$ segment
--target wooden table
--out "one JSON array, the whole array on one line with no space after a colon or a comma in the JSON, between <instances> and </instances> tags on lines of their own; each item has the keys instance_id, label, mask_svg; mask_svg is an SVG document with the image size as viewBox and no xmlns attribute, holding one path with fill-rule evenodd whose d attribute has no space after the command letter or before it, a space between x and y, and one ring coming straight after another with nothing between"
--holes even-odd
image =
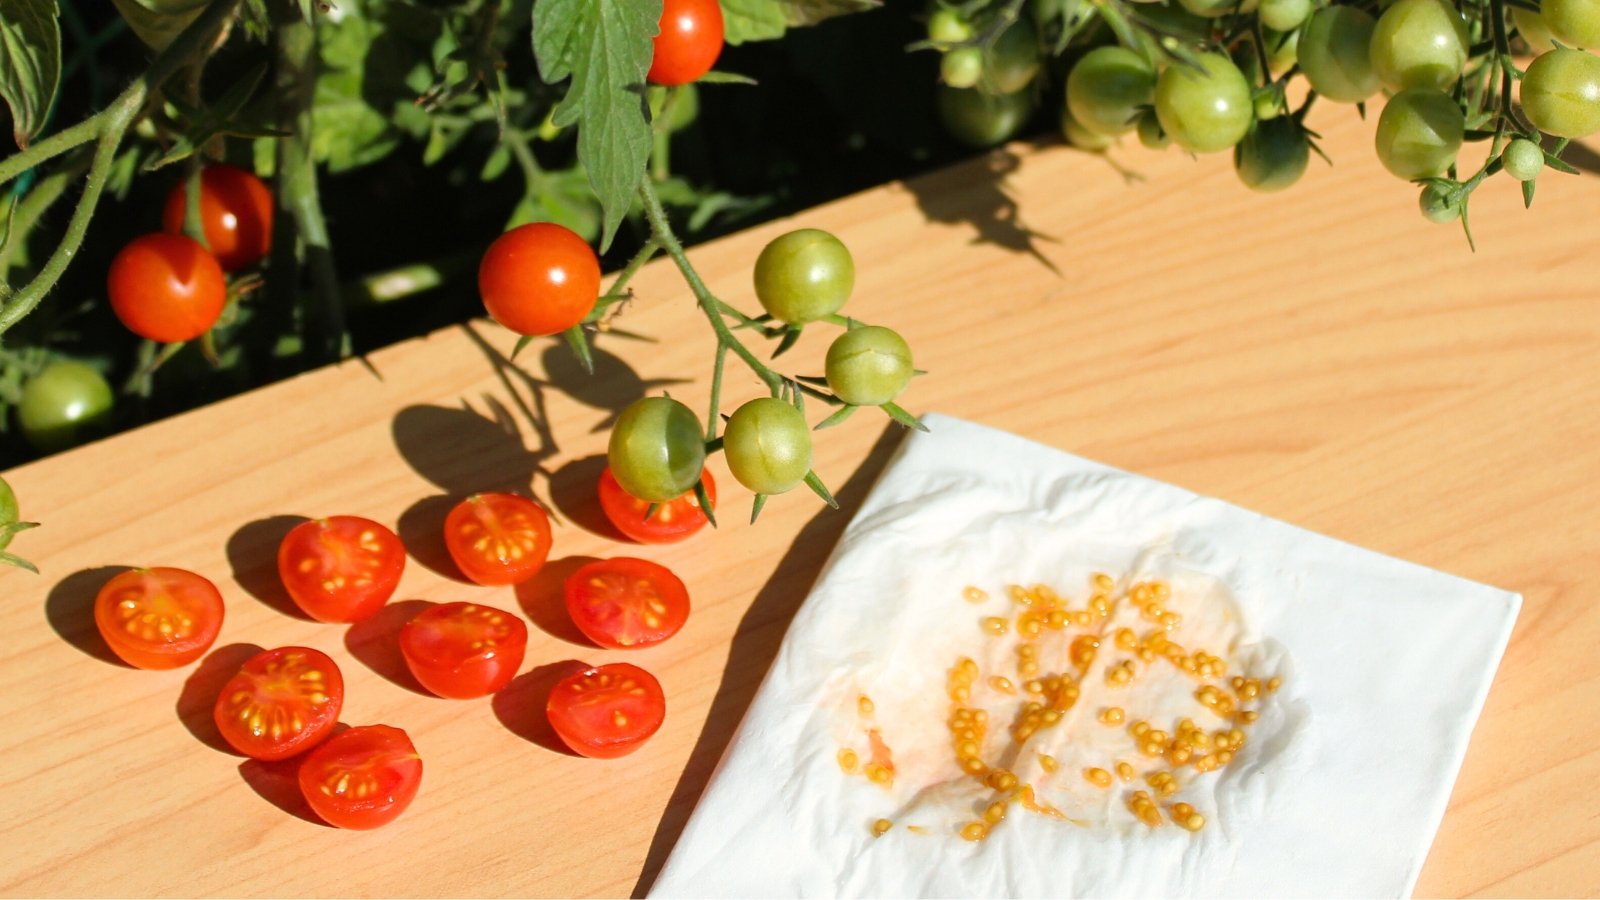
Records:
<instances>
[{"instance_id":1,"label":"wooden table","mask_svg":"<svg viewBox=\"0 0 1600 900\"><path fill-rule=\"evenodd\" d=\"M703 409L713 344L676 273L660 262L642 273L623 327L650 340L604 338L598 375L582 378L563 348L537 346L511 367L507 334L484 322L447 330L351 361L5 474L41 527L16 542L44 573L1 572L0 890L9 895L620 895L649 887L821 564L900 435L879 416L860 414L819 441L817 465L845 506L830 513L803 491L772 500L756 527L741 523L747 500L715 460L727 511L720 531L668 549L623 546L602 535L591 487L615 409L660 386ZM725 299L754 310L749 267L767 239L798 224L831 229L852 248L860 273L849 313L899 328L930 372L905 397L907 406L971 418L1409 560L1524 593L1527 600L1418 889L1420 894L1592 895L1600 891L1600 813L1589 787L1600 778L1600 527L1600 318L1595 263L1600 180L1545 175L1532 213L1503 178L1472 201L1479 249L1416 214L1414 189L1383 174L1370 152L1370 123L1326 106L1315 120L1338 167L1317 162L1297 189L1267 198L1240 188L1224 155L1200 160L1126 147L1114 157L1145 180L1128 183L1105 160L1054 146L1018 147L904 184L893 184L692 250L702 274ZM326 649L342 664L349 688L344 721L405 726L425 759L426 779L413 809L377 833L341 832L312 823L282 773L219 750L208 712L221 674L248 649L294 643ZM349 630L294 617L275 580L275 543L297 516L357 513L395 524L413 553L399 599L469 599L524 611L536 626L526 674L494 701L440 701L412 690L388 639L414 603ZM214 578L230 603L213 661L176 672L140 672L112 664L89 619L90 598L113 566L182 565ZM680 637L632 655L581 647L551 599L575 557L633 554L668 563L691 585L696 611ZM667 726L642 752L619 761L587 761L559 752L536 707L558 661L626 658L654 670L670 697ZM448 577L437 528L452 496L529 485L561 515L550 574L519 591L470 587ZM816 373L825 339L808 339L788 358L791 372ZM732 402L758 393L742 372L728 380Z\"/></svg>"}]
</instances>

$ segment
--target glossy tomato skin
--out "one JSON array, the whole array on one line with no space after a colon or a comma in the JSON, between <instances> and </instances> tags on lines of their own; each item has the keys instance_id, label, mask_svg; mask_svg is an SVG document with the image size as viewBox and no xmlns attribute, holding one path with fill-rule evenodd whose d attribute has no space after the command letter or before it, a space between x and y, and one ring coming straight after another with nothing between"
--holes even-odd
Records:
<instances>
[{"instance_id":1,"label":"glossy tomato skin","mask_svg":"<svg viewBox=\"0 0 1600 900\"><path fill-rule=\"evenodd\" d=\"M55 452L80 443L107 424L111 416L114 399L112 388L95 369L73 360L56 360L48 364L24 384L17 408L17 416L24 438L41 452Z\"/></svg>"},{"instance_id":2,"label":"glossy tomato skin","mask_svg":"<svg viewBox=\"0 0 1600 900\"><path fill-rule=\"evenodd\" d=\"M590 245L574 232L558 224L541 222L522 225L507 231L490 244L481 261L478 278L481 297L489 314L500 324L517 333L531 337L558 334L582 322L599 298L601 273L598 259Z\"/></svg>"},{"instance_id":3,"label":"glossy tomato skin","mask_svg":"<svg viewBox=\"0 0 1600 900\"><path fill-rule=\"evenodd\" d=\"M214 719L222 736L235 749L247 756L268 761L286 759L318 745L332 733L342 707L344 688L341 671L331 658L316 649L290 646L263 651L245 662L238 673L223 686L214 708Z\"/></svg>"},{"instance_id":4,"label":"glossy tomato skin","mask_svg":"<svg viewBox=\"0 0 1600 900\"><path fill-rule=\"evenodd\" d=\"M469 580L481 585L513 585L527 580L537 573L547 559L552 540L548 514L535 502L519 495L503 493L482 493L468 497L451 510L445 521L445 542L451 557Z\"/></svg>"},{"instance_id":5,"label":"glossy tomato skin","mask_svg":"<svg viewBox=\"0 0 1600 900\"><path fill-rule=\"evenodd\" d=\"M206 243L224 271L233 272L253 266L270 252L274 210L271 192L261 180L249 171L225 164L213 164L201 172L200 215ZM165 203L162 219L164 232L182 235L187 207L187 179L182 179L172 188Z\"/></svg>"},{"instance_id":6,"label":"glossy tomato skin","mask_svg":"<svg viewBox=\"0 0 1600 900\"><path fill-rule=\"evenodd\" d=\"M654 84L670 86L686 84L695 81L712 69L724 45L724 20L718 0L664 0L659 32L655 38L652 62L646 78Z\"/></svg>"},{"instance_id":7,"label":"glossy tomato skin","mask_svg":"<svg viewBox=\"0 0 1600 900\"><path fill-rule=\"evenodd\" d=\"M216 258L197 242L181 234L153 233L134 238L113 259L108 274L107 291L114 312L127 328L142 337L161 342L189 341L207 332L221 315L226 299L226 282Z\"/></svg>"},{"instance_id":8,"label":"glossy tomato skin","mask_svg":"<svg viewBox=\"0 0 1600 900\"><path fill-rule=\"evenodd\" d=\"M395 591L404 568L406 553L400 540L388 527L364 517L339 515L305 522L291 530L280 545L278 560L280 576L290 596L305 613L317 621L333 623L355 622L373 615L386 604Z\"/></svg>"},{"instance_id":9,"label":"glossy tomato skin","mask_svg":"<svg viewBox=\"0 0 1600 900\"><path fill-rule=\"evenodd\" d=\"M169 567L154 567L147 569L130 569L114 576L99 590L93 610L97 627L111 649L128 664L145 669L168 669L186 665L204 655L219 634L224 615L224 603L214 583L190 571Z\"/></svg>"},{"instance_id":10,"label":"glossy tomato skin","mask_svg":"<svg viewBox=\"0 0 1600 900\"><path fill-rule=\"evenodd\" d=\"M422 686L441 697L467 699L494 693L505 687L516 674L524 658L528 636L527 627L517 615L483 605L461 602L454 602L429 607L406 624L399 635L399 646L410 670Z\"/></svg>"},{"instance_id":11,"label":"glossy tomato skin","mask_svg":"<svg viewBox=\"0 0 1600 900\"><path fill-rule=\"evenodd\" d=\"M401 729L385 725L357 726L333 736L310 753L300 765L298 778L303 795L314 812L326 822L340 828L362 830L380 827L398 817L410 805L416 794L422 777L422 762L407 734Z\"/></svg>"},{"instance_id":12,"label":"glossy tomato skin","mask_svg":"<svg viewBox=\"0 0 1600 900\"><path fill-rule=\"evenodd\" d=\"M623 490L608 465L602 472L598 482L598 494L601 507L610 522L627 537L642 544L664 544L685 540L706 526L708 519L693 491L687 492L674 499L653 504L635 497ZM701 477L714 511L716 502L715 481L709 470L703 470ZM655 512L646 518L652 504L656 507Z\"/></svg>"},{"instance_id":13,"label":"glossy tomato skin","mask_svg":"<svg viewBox=\"0 0 1600 900\"><path fill-rule=\"evenodd\" d=\"M565 581L564 594L569 615L584 634L600 646L615 649L633 649L657 644L676 634L684 626L690 610L689 594L682 581L664 566L642 559L620 557L592 562L574 571Z\"/></svg>"},{"instance_id":14,"label":"glossy tomato skin","mask_svg":"<svg viewBox=\"0 0 1600 900\"><path fill-rule=\"evenodd\" d=\"M659 682L645 670L627 663L614 663L574 673L558 682L552 690L547 705L547 715L553 728L566 744L579 754L593 758L616 758L634 752L658 731L664 721L665 699Z\"/></svg>"}]
</instances>

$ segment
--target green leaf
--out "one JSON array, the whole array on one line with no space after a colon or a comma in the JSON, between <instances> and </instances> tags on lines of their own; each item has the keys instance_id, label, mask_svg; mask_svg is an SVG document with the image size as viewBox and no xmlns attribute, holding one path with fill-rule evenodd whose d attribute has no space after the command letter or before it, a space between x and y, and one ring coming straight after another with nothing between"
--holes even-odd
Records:
<instances>
[{"instance_id":1,"label":"green leaf","mask_svg":"<svg viewBox=\"0 0 1600 900\"><path fill-rule=\"evenodd\" d=\"M768 495L762 493L758 493L754 495L750 520L751 525L755 523L766 502Z\"/></svg>"},{"instance_id":2,"label":"green leaf","mask_svg":"<svg viewBox=\"0 0 1600 900\"><path fill-rule=\"evenodd\" d=\"M882 405L880 408L895 421L907 427L926 432L930 430L919 419L894 403L890 402Z\"/></svg>"},{"instance_id":3,"label":"green leaf","mask_svg":"<svg viewBox=\"0 0 1600 900\"><path fill-rule=\"evenodd\" d=\"M699 78L697 83L720 83L750 85L755 85L759 84L754 78L736 73L712 70L706 73Z\"/></svg>"},{"instance_id":4,"label":"green leaf","mask_svg":"<svg viewBox=\"0 0 1600 900\"><path fill-rule=\"evenodd\" d=\"M183 30L197 18L207 5L210 0L113 0L114 4L132 29L143 42L158 52L165 49Z\"/></svg>"},{"instance_id":5,"label":"green leaf","mask_svg":"<svg viewBox=\"0 0 1600 900\"><path fill-rule=\"evenodd\" d=\"M820 478L812 471L808 471L804 481L809 488L830 507L837 509L839 505Z\"/></svg>"},{"instance_id":6,"label":"green leaf","mask_svg":"<svg viewBox=\"0 0 1600 900\"><path fill-rule=\"evenodd\" d=\"M0 93L11 111L15 141L19 148L26 148L43 128L60 80L61 68L61 39L56 0L0 0Z\"/></svg>"},{"instance_id":7,"label":"green leaf","mask_svg":"<svg viewBox=\"0 0 1600 900\"><path fill-rule=\"evenodd\" d=\"M755 41L770 40L782 37L787 27L787 21L780 0L721 0L724 20L725 42L734 45Z\"/></svg>"},{"instance_id":8,"label":"green leaf","mask_svg":"<svg viewBox=\"0 0 1600 900\"><path fill-rule=\"evenodd\" d=\"M709 523L713 528L717 527L714 511L714 505L711 501L705 486L704 477L696 480L694 489L701 509L706 516Z\"/></svg>"},{"instance_id":9,"label":"green leaf","mask_svg":"<svg viewBox=\"0 0 1600 900\"><path fill-rule=\"evenodd\" d=\"M1533 201L1535 188L1535 182L1531 180L1522 182L1522 192L1525 204L1525 208L1530 208Z\"/></svg>"},{"instance_id":10,"label":"green leaf","mask_svg":"<svg viewBox=\"0 0 1600 900\"><path fill-rule=\"evenodd\" d=\"M511 353L509 358L514 361L518 355L534 340L534 336L529 335L520 336Z\"/></svg>"},{"instance_id":11,"label":"green leaf","mask_svg":"<svg viewBox=\"0 0 1600 900\"><path fill-rule=\"evenodd\" d=\"M571 326L562 335L577 358L580 365L587 374L591 375L595 372L592 353L582 325Z\"/></svg>"},{"instance_id":12,"label":"green leaf","mask_svg":"<svg viewBox=\"0 0 1600 900\"><path fill-rule=\"evenodd\" d=\"M34 564L27 560L10 553L0 553L0 565L11 566L24 569L38 575L39 571Z\"/></svg>"},{"instance_id":13,"label":"green leaf","mask_svg":"<svg viewBox=\"0 0 1600 900\"><path fill-rule=\"evenodd\" d=\"M845 405L817 424L813 430L818 431L831 427L841 423L851 416L851 415L861 407L853 405Z\"/></svg>"}]
</instances>

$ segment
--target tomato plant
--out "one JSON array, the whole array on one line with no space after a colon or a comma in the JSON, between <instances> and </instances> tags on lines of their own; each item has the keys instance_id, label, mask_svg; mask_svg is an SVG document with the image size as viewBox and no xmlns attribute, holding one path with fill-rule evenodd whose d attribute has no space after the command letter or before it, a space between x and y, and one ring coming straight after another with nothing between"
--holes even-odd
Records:
<instances>
[{"instance_id":1,"label":"tomato plant","mask_svg":"<svg viewBox=\"0 0 1600 900\"><path fill-rule=\"evenodd\" d=\"M307 615L321 622L354 622L371 616L386 604L395 591L404 568L406 553L398 537L384 525L359 516L340 515L304 522L292 529L281 542L278 554L278 570L288 594Z\"/></svg>"},{"instance_id":2,"label":"tomato plant","mask_svg":"<svg viewBox=\"0 0 1600 900\"><path fill-rule=\"evenodd\" d=\"M521 335L536 336L558 334L584 321L599 297L600 271L598 259L589 244L568 228L553 223L532 223L515 228L498 237L484 254L478 272L479 290L488 313L499 323Z\"/></svg>"},{"instance_id":3,"label":"tomato plant","mask_svg":"<svg viewBox=\"0 0 1600 900\"><path fill-rule=\"evenodd\" d=\"M441 697L467 699L494 693L505 687L517 673L525 654L528 632L525 623L514 614L479 604L463 602L453 602L429 607L404 626L399 637L399 646L409 669L422 686Z\"/></svg>"},{"instance_id":4,"label":"tomato plant","mask_svg":"<svg viewBox=\"0 0 1600 900\"><path fill-rule=\"evenodd\" d=\"M107 291L113 311L128 329L141 337L160 342L188 341L201 336L213 326L224 309L227 291L223 272L215 257L197 242L181 234L153 233L133 239L114 258L107 277Z\"/></svg>"},{"instance_id":5,"label":"tomato plant","mask_svg":"<svg viewBox=\"0 0 1600 900\"><path fill-rule=\"evenodd\" d=\"M670 500L653 502L640 499L624 490L608 466L602 471L597 484L600 505L608 520L626 537L643 544L660 544L681 541L700 531L709 521L697 495L690 490ZM714 511L716 499L715 481L708 469L701 472L701 479Z\"/></svg>"},{"instance_id":6,"label":"tomato plant","mask_svg":"<svg viewBox=\"0 0 1600 900\"><path fill-rule=\"evenodd\" d=\"M542 568L548 556L552 542L549 516L539 504L519 495L495 492L475 494L458 503L447 516L444 527L446 548L467 579L482 585L510 585L526 581Z\"/></svg>"},{"instance_id":7,"label":"tomato plant","mask_svg":"<svg viewBox=\"0 0 1600 900\"><path fill-rule=\"evenodd\" d=\"M547 705L547 716L557 735L578 754L593 758L615 758L634 752L659 730L665 718L665 698L659 682L647 671L631 664L613 663L571 674L558 682L551 691Z\"/></svg>"},{"instance_id":8,"label":"tomato plant","mask_svg":"<svg viewBox=\"0 0 1600 900\"><path fill-rule=\"evenodd\" d=\"M271 247L274 208L270 191L264 183L251 172L226 164L214 164L206 167L201 173L200 204L199 209L206 245L225 271L234 272L253 266L265 258ZM187 181L180 181L171 190L164 206L162 219L164 231L174 234L183 234L187 207Z\"/></svg>"},{"instance_id":9,"label":"tomato plant","mask_svg":"<svg viewBox=\"0 0 1600 900\"><path fill-rule=\"evenodd\" d=\"M652 58L647 77L653 83L663 85L681 85L695 81L712 69L721 51L724 41L724 24L722 11L718 0L663 0L659 34L654 37Z\"/></svg>"},{"instance_id":10,"label":"tomato plant","mask_svg":"<svg viewBox=\"0 0 1600 900\"><path fill-rule=\"evenodd\" d=\"M689 614L689 596L683 582L664 566L642 559L620 557L591 562L574 571L565 581L564 594L567 609L574 622L585 635L602 647L621 649L645 647L667 640L683 627Z\"/></svg>"},{"instance_id":11,"label":"tomato plant","mask_svg":"<svg viewBox=\"0 0 1600 900\"><path fill-rule=\"evenodd\" d=\"M344 687L341 671L331 658L316 649L292 646L266 650L250 658L220 691L212 713L220 733L231 747L248 756L267 761L285 759L315 747L333 732L343 703Z\"/></svg>"},{"instance_id":12,"label":"tomato plant","mask_svg":"<svg viewBox=\"0 0 1600 900\"><path fill-rule=\"evenodd\" d=\"M702 473L706 451L699 420L687 406L668 397L646 397L633 402L621 413L611 433L608 449L608 468L623 490L634 497L651 502L668 502L691 490Z\"/></svg>"},{"instance_id":13,"label":"tomato plant","mask_svg":"<svg viewBox=\"0 0 1600 900\"><path fill-rule=\"evenodd\" d=\"M387 725L368 725L355 727L329 738L309 754L300 765L298 778L302 793L313 811L326 822L337 827L358 830L377 828L394 820L410 805L418 790L422 775L422 762L406 731Z\"/></svg>"},{"instance_id":14,"label":"tomato plant","mask_svg":"<svg viewBox=\"0 0 1600 900\"><path fill-rule=\"evenodd\" d=\"M111 387L96 370L76 361L58 360L48 364L24 384L17 410L18 423L26 440L40 451L51 452L75 445L109 421L114 401Z\"/></svg>"},{"instance_id":15,"label":"tomato plant","mask_svg":"<svg viewBox=\"0 0 1600 900\"><path fill-rule=\"evenodd\" d=\"M37 569L32 563L13 554L4 552L17 532L35 527L37 523L20 521L20 507L12 488L4 479L0 477L0 564L27 569L37 573Z\"/></svg>"},{"instance_id":16,"label":"tomato plant","mask_svg":"<svg viewBox=\"0 0 1600 900\"><path fill-rule=\"evenodd\" d=\"M1310 145L1299 123L1290 117L1282 117L1260 122L1235 149L1235 165L1240 178L1248 187L1263 192L1273 192L1285 189L1297 182L1304 173L1309 161Z\"/></svg>"},{"instance_id":17,"label":"tomato plant","mask_svg":"<svg viewBox=\"0 0 1600 900\"><path fill-rule=\"evenodd\" d=\"M193 663L211 647L220 631L224 615L223 599L213 583L194 572L172 567L133 568L111 577L98 592L94 605L95 624L111 650L132 666L145 669L170 669Z\"/></svg>"}]
</instances>

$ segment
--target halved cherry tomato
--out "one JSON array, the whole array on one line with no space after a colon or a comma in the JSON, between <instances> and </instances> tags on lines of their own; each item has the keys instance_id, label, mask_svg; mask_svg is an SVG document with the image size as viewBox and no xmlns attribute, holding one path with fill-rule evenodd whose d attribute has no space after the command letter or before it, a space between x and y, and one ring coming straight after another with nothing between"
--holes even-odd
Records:
<instances>
[{"instance_id":1,"label":"halved cherry tomato","mask_svg":"<svg viewBox=\"0 0 1600 900\"><path fill-rule=\"evenodd\" d=\"M410 670L420 683L430 691L443 697L463 699L482 696L499 691L514 677L524 657L528 634L526 625L518 616L494 608L473 603L453 602L427 608L405 625L399 636L400 648Z\"/></svg>"},{"instance_id":2,"label":"halved cherry tomato","mask_svg":"<svg viewBox=\"0 0 1600 900\"><path fill-rule=\"evenodd\" d=\"M683 540L697 532L709 521L695 493L690 491L670 501L658 504L653 514L645 517L652 504L629 495L617 481L608 466L603 471L598 482L598 490L601 507L612 524L626 536L640 543L651 544L671 543ZM717 498L715 482L709 470L702 470L701 477L714 510Z\"/></svg>"},{"instance_id":3,"label":"halved cherry tomato","mask_svg":"<svg viewBox=\"0 0 1600 900\"><path fill-rule=\"evenodd\" d=\"M527 580L539 571L548 556L552 541L549 517L543 508L528 498L508 493L483 493L470 496L453 508L445 521L445 542L450 555L467 579L482 585L511 585Z\"/></svg>"},{"instance_id":4,"label":"halved cherry tomato","mask_svg":"<svg viewBox=\"0 0 1600 900\"><path fill-rule=\"evenodd\" d=\"M270 189L252 172L227 164L212 164L203 169L200 179L200 216L207 245L225 271L233 272L254 265L266 256L271 246L274 207ZM164 232L182 235L187 208L187 177L173 186L164 205L162 219Z\"/></svg>"},{"instance_id":5,"label":"halved cherry tomato","mask_svg":"<svg viewBox=\"0 0 1600 900\"><path fill-rule=\"evenodd\" d=\"M622 649L650 646L665 640L681 629L690 613L689 596L683 582L664 566L642 559L620 557L592 562L577 569L565 580L564 591L567 609L578 628L594 642L604 647Z\"/></svg>"},{"instance_id":6,"label":"halved cherry tomato","mask_svg":"<svg viewBox=\"0 0 1600 900\"><path fill-rule=\"evenodd\" d=\"M417 793L422 774L422 762L407 734L401 729L385 725L357 726L334 736L319 746L301 763L298 776L302 792L313 811L331 825L349 829L373 829L390 822L407 808Z\"/></svg>"},{"instance_id":7,"label":"halved cherry tomato","mask_svg":"<svg viewBox=\"0 0 1600 900\"><path fill-rule=\"evenodd\" d=\"M291 646L264 651L249 659L220 692L213 713L219 731L231 746L248 756L267 761L284 759L316 746L331 734L342 706L344 688L341 671L330 657L315 649Z\"/></svg>"},{"instance_id":8,"label":"halved cherry tomato","mask_svg":"<svg viewBox=\"0 0 1600 900\"><path fill-rule=\"evenodd\" d=\"M219 634L225 610L222 598L212 581L187 570L168 567L135 568L113 576L99 591L94 606L95 623L111 649L127 663L142 669L171 669L193 662L206 652Z\"/></svg>"},{"instance_id":9,"label":"halved cherry tomato","mask_svg":"<svg viewBox=\"0 0 1600 900\"><path fill-rule=\"evenodd\" d=\"M358 621L376 613L392 597L403 571L406 556L403 544L391 530L377 522L357 516L334 516L301 523L287 534L279 548L279 573L289 594L305 613L318 621L341 623Z\"/></svg>"},{"instance_id":10,"label":"halved cherry tomato","mask_svg":"<svg viewBox=\"0 0 1600 900\"><path fill-rule=\"evenodd\" d=\"M659 682L644 669L625 663L614 663L576 673L559 681L552 690L547 705L547 715L556 733L576 752L592 758L615 758L634 752L662 726L665 713L665 698Z\"/></svg>"}]
</instances>

